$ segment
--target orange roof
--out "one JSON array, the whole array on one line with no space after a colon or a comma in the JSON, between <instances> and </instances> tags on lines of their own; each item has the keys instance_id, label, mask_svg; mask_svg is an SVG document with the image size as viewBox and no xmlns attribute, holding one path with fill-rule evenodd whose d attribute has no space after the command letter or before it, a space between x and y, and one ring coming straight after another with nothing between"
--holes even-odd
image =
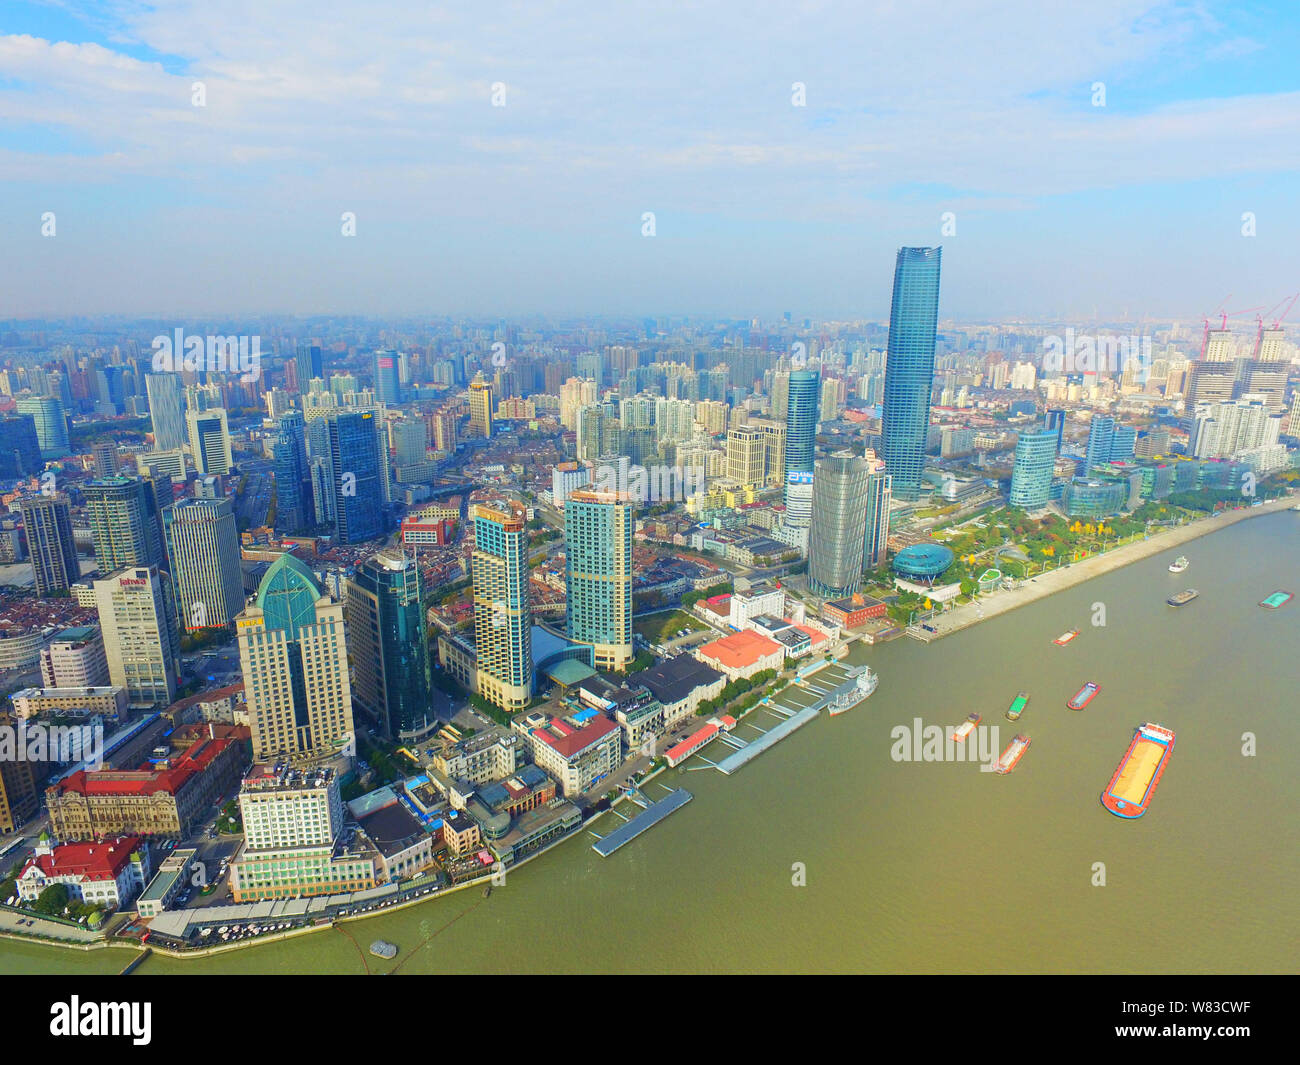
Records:
<instances>
[{"instance_id":1,"label":"orange roof","mask_svg":"<svg viewBox=\"0 0 1300 1065\"><path fill-rule=\"evenodd\" d=\"M779 653L783 654L784 648L775 641L752 630L743 630L707 644L699 649L699 653L716 661L724 667L735 669L743 668L753 665L761 658Z\"/></svg>"},{"instance_id":2,"label":"orange roof","mask_svg":"<svg viewBox=\"0 0 1300 1065\"><path fill-rule=\"evenodd\" d=\"M809 636L812 644L815 645L828 639L825 634L811 627L800 624L794 624L793 627Z\"/></svg>"}]
</instances>

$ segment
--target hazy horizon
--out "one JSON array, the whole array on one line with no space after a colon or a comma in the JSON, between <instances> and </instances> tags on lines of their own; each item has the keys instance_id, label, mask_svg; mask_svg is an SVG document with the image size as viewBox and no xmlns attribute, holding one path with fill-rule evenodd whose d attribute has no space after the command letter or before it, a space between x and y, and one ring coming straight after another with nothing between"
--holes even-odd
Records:
<instances>
[{"instance_id":1,"label":"hazy horizon","mask_svg":"<svg viewBox=\"0 0 1300 1065\"><path fill-rule=\"evenodd\" d=\"M9 4L0 22L0 221L7 252L0 267L0 318L277 316L642 317L886 320L897 247L944 245L943 321L1195 321L1217 308L1271 307L1297 290L1294 190L1300 163L1300 91L1293 63L1300 13L1294 6L1106 0L1069 10L1012 0L995 11L974 3L814 3L762 13L730 0L687 11L663 3L605 9L562 3L441 8L398 1L358 17L345 3L211 6L183 0L155 10L130 0ZM355 236L342 236L344 212L355 215ZM653 212L655 236L642 236L645 212Z\"/></svg>"}]
</instances>

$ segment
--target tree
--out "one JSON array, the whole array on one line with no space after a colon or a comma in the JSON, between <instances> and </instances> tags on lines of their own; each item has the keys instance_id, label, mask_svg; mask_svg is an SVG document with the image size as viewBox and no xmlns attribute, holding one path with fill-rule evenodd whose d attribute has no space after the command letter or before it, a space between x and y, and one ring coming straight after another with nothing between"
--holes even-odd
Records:
<instances>
[{"instance_id":1,"label":"tree","mask_svg":"<svg viewBox=\"0 0 1300 1065\"><path fill-rule=\"evenodd\" d=\"M68 887L64 884L53 884L43 890L33 906L35 912L49 916L59 916L68 907L71 900L71 894Z\"/></svg>"}]
</instances>

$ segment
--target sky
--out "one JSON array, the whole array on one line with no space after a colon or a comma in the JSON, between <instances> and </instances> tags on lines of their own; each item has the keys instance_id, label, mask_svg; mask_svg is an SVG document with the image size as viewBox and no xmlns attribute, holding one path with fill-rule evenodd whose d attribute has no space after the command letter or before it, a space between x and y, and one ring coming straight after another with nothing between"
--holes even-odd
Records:
<instances>
[{"instance_id":1,"label":"sky","mask_svg":"<svg viewBox=\"0 0 1300 1065\"><path fill-rule=\"evenodd\" d=\"M861 0L846 2L491 3L139 0L5 0L0 22L0 317L253 314L721 315L739 317L886 318L897 246L944 245L941 318L968 320L1196 320L1215 309L1269 308L1299 290L1300 4L1281 2Z\"/></svg>"}]
</instances>

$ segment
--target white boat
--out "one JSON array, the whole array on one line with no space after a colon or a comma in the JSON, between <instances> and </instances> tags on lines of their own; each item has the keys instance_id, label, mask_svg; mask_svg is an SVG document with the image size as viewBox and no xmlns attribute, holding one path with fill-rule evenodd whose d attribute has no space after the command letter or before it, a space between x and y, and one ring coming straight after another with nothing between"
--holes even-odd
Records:
<instances>
[{"instance_id":1,"label":"white boat","mask_svg":"<svg viewBox=\"0 0 1300 1065\"><path fill-rule=\"evenodd\" d=\"M854 687L835 697L828 705L828 716L836 716L845 712L866 699L875 691L879 680L878 675L865 666L861 666Z\"/></svg>"},{"instance_id":2,"label":"white boat","mask_svg":"<svg viewBox=\"0 0 1300 1065\"><path fill-rule=\"evenodd\" d=\"M1189 560L1184 556L1179 556L1174 562L1170 564L1168 568L1170 572L1175 574L1184 572L1190 565Z\"/></svg>"}]
</instances>

